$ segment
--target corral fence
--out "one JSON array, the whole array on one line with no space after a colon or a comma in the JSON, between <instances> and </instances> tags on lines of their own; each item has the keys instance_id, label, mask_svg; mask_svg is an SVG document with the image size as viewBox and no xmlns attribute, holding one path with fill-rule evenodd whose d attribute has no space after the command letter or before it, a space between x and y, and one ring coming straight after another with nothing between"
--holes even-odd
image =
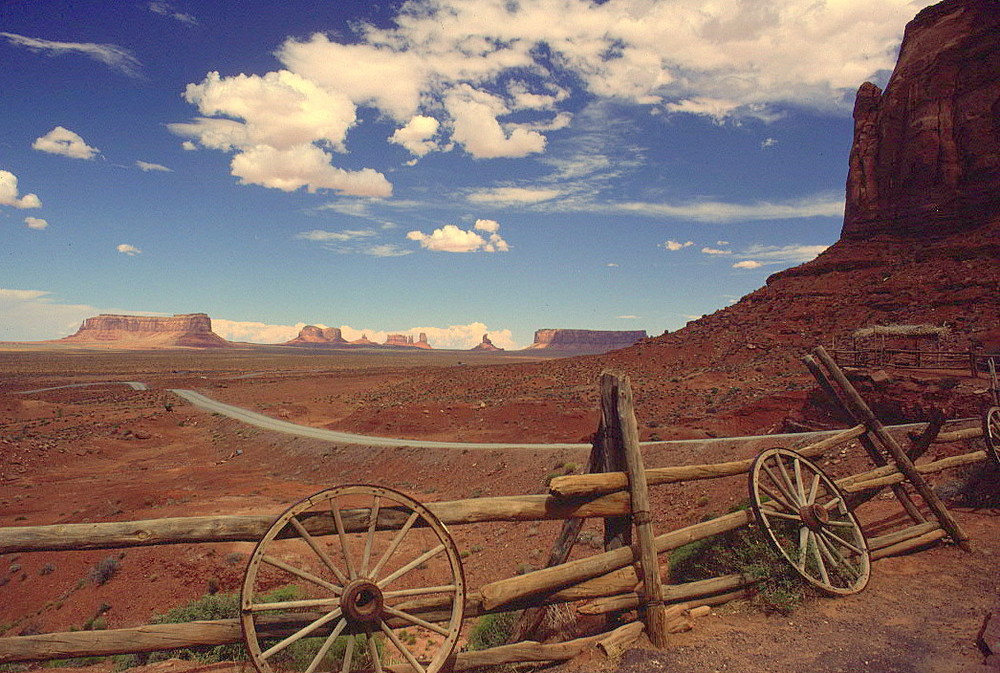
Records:
<instances>
[{"instance_id":1,"label":"corral fence","mask_svg":"<svg viewBox=\"0 0 1000 673\"><path fill-rule=\"evenodd\" d=\"M863 590L874 560L919 549L946 539L967 550L970 540L925 479L925 475L989 459L983 449L918 465L913 463L935 443L974 439L985 434L982 427L947 429L944 417L936 416L904 447L879 421L826 351L819 347L803 360L826 393L857 425L797 450L769 449L753 459L711 464L645 468L640 450L630 382L622 373L606 372L600 377L601 415L586 473L552 478L547 494L478 498L421 504L389 489L362 485L334 487L293 505L275 521L273 516L204 516L117 522L0 528L0 553L119 548L186 543L257 542L243 583L240 618L106 630L0 638L0 663L148 652L245 642L258 670L345 670L362 661L349 644L332 667L324 663L338 635L367 634L368 665L375 671L457 671L500 663L563 661L596 644L609 653L619 652L644 631L656 647L668 646L669 634L690 627L692 611L747 596L755 580L739 573L677 584L666 583L659 557L685 545L753 524L805 579L832 595ZM564 520L545 569L466 588L458 552L445 527L483 523ZM668 532L653 532L648 488L659 485L725 477L749 474L751 507ZM549 605L575 603L577 613L606 616L636 609L638 619L607 633L550 645L531 640ZM477 651L452 652L464 619L523 609L510 644ZM896 530L866 539L853 510L887 488L892 489L908 521ZM873 464L872 469L832 480L811 461L854 441L860 442ZM586 518L604 519L605 550L568 561ZM314 592L305 598L266 598L282 573L308 584ZM300 641L316 641L320 648L300 664L277 662ZM405 627L429 635L421 650L399 634ZM413 578L436 564L440 570L423 584ZM409 535L428 534L431 542L410 543ZM395 555L403 558L395 570L388 569ZM290 553L278 551L282 544L297 545ZM381 654L372 633L385 639Z\"/></svg>"},{"instance_id":2,"label":"corral fence","mask_svg":"<svg viewBox=\"0 0 1000 673\"><path fill-rule=\"evenodd\" d=\"M1000 356L983 354L972 351L954 351L881 348L833 348L828 351L839 366L864 368L887 367L922 369L960 370L967 371L971 377L976 378L989 375L991 361L995 369Z\"/></svg>"}]
</instances>

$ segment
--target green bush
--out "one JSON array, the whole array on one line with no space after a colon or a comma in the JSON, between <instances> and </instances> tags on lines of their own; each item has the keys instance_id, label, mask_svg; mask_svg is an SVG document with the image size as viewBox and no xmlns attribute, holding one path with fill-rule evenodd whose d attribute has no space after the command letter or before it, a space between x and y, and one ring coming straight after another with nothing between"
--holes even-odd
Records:
<instances>
[{"instance_id":1,"label":"green bush","mask_svg":"<svg viewBox=\"0 0 1000 673\"><path fill-rule=\"evenodd\" d=\"M752 603L765 612L787 614L793 611L806 596L809 585L788 563L786 559L769 545L757 527L743 527L729 532L693 542L674 551L670 559L670 576L673 583L696 581L727 574L740 573L754 581Z\"/></svg>"},{"instance_id":2,"label":"green bush","mask_svg":"<svg viewBox=\"0 0 1000 673\"><path fill-rule=\"evenodd\" d=\"M470 633L466 647L467 650L482 650L500 646L506 643L520 615L520 611L484 615L477 622Z\"/></svg>"}]
</instances>

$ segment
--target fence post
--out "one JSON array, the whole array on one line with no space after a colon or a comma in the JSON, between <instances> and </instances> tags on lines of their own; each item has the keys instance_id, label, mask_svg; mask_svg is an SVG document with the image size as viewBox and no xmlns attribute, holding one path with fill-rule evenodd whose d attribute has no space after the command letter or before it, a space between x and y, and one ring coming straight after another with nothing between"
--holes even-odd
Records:
<instances>
[{"instance_id":1,"label":"fence post","mask_svg":"<svg viewBox=\"0 0 1000 673\"><path fill-rule=\"evenodd\" d=\"M596 472L627 472L627 466L624 447L617 414L617 377L609 372L602 372L599 382L601 415L600 423L595 440L594 450L598 452ZM607 551L632 544L632 518L628 515L614 517L606 517L604 523L604 549Z\"/></svg>"},{"instance_id":2,"label":"fence post","mask_svg":"<svg viewBox=\"0 0 1000 673\"><path fill-rule=\"evenodd\" d=\"M647 635L654 646L662 648L667 646L666 612L652 526L648 488L640 446L631 385L628 377L619 372L603 372L601 376L602 402L604 398L603 391L609 390L614 407L613 412L608 414L614 423L611 434L619 437L624 451L630 491L632 518L636 528L639 550L639 567L643 581L640 597L640 612L645 624Z\"/></svg>"}]
</instances>

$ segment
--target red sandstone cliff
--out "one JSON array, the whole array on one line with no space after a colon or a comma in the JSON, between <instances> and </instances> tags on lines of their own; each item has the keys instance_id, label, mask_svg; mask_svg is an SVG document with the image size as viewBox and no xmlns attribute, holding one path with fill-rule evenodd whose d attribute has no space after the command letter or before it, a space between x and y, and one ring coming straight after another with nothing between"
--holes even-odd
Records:
<instances>
[{"instance_id":1,"label":"red sandstone cliff","mask_svg":"<svg viewBox=\"0 0 1000 673\"><path fill-rule=\"evenodd\" d=\"M298 336L283 345L302 346L330 346L334 347L346 345L348 342L342 338L341 328L321 328L311 325L307 325L301 329Z\"/></svg>"},{"instance_id":2,"label":"red sandstone cliff","mask_svg":"<svg viewBox=\"0 0 1000 673\"><path fill-rule=\"evenodd\" d=\"M485 351L492 352L505 350L494 345L488 337L488 334L484 334L481 342L471 349L473 351Z\"/></svg>"},{"instance_id":3,"label":"red sandstone cliff","mask_svg":"<svg viewBox=\"0 0 1000 673\"><path fill-rule=\"evenodd\" d=\"M536 331L533 344L529 346L524 350L544 349L569 352L576 354L597 354L630 346L647 337L646 331L579 330L575 329L541 329Z\"/></svg>"},{"instance_id":4,"label":"red sandstone cliff","mask_svg":"<svg viewBox=\"0 0 1000 673\"><path fill-rule=\"evenodd\" d=\"M211 318L203 312L162 317L104 314L86 319L76 333L60 340L83 345L106 345L110 346L163 348L176 347L225 347L233 345L212 332Z\"/></svg>"}]
</instances>

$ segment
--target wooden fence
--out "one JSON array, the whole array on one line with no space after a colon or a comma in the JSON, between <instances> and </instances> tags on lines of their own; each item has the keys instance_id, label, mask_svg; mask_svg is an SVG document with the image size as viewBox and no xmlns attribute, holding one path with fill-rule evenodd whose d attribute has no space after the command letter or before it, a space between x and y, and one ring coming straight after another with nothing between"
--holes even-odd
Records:
<instances>
[{"instance_id":1,"label":"wooden fence","mask_svg":"<svg viewBox=\"0 0 1000 673\"><path fill-rule=\"evenodd\" d=\"M989 360L998 358L971 351L953 351L879 348L833 348L828 351L838 365L861 368L888 367L923 369L963 370L969 372L970 376L977 378L987 374Z\"/></svg>"},{"instance_id":2,"label":"wooden fence","mask_svg":"<svg viewBox=\"0 0 1000 673\"><path fill-rule=\"evenodd\" d=\"M748 473L752 460L646 469L641 461L629 380L620 373L606 372L601 377L602 416L590 458L590 473L553 478L548 494L504 496L429 503L425 507L449 527L495 521L565 520L547 568L487 583L466 593L463 617L468 619L491 613L525 609L516 631L519 642L486 650L453 654L442 670L460 670L503 663L564 660L595 644L612 651L635 639L644 628L652 643L665 646L669 633L688 621L688 607L719 604L745 595L753 580L738 574L678 584L661 583L663 569L657 557L684 545L748 525L754 518L751 512L739 511L657 535L652 530L647 487ZM857 439L869 452L875 468L838 479L835 484L856 503L873 498L882 488L892 488L912 521L902 529L867 539L872 560L910 551L947 537L967 549L968 538L925 482L924 475L987 459L983 450L918 465L913 462L934 442L966 440L982 435L979 427L942 432L944 419L933 420L905 451L871 413L828 354L820 348L805 360L829 396L858 422L854 427L797 450L802 457L817 457ZM0 528L0 553L120 548L185 543L258 541L272 524L272 516L200 516L137 521ZM0 663L148 652L234 643L243 640L240 618L158 625L119 629L0 638ZM578 601L578 613L609 614L637 608L641 620L606 634L548 646L530 641L545 606ZM328 517L303 521L304 537L405 526L393 511L346 508L334 528ZM568 562L583 520L594 516L605 520L605 551ZM408 602L408 612L429 624L447 619L447 606L441 597L425 596ZM276 616L261 624L262 636L284 637L303 630L305 615ZM934 518L927 521L903 485L904 481L922 499ZM389 620L390 628L407 625Z\"/></svg>"}]
</instances>

